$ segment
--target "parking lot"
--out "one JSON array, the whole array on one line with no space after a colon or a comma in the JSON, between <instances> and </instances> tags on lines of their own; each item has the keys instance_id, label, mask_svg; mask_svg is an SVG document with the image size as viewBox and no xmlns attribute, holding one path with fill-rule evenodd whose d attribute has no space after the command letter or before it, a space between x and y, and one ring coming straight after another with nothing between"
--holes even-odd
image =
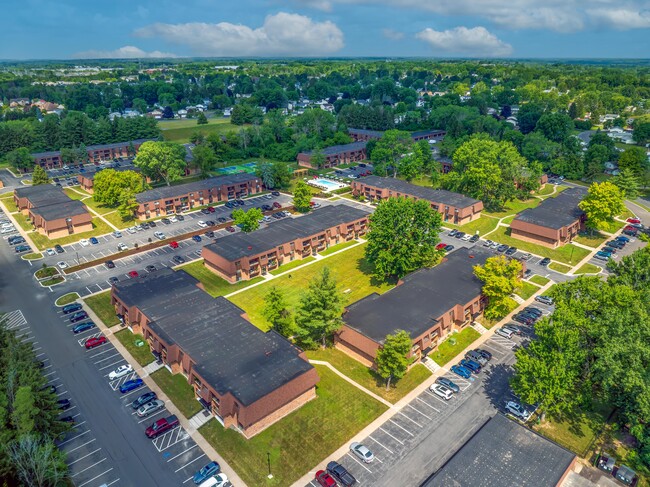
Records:
<instances>
[{"instance_id":1,"label":"parking lot","mask_svg":"<svg viewBox=\"0 0 650 487\"><path fill-rule=\"evenodd\" d=\"M339 177L343 177L352 179L356 179L362 177L366 175L372 174L373 169L373 165L366 162L362 162L357 165L352 166L348 168L335 168L334 174Z\"/></svg>"}]
</instances>

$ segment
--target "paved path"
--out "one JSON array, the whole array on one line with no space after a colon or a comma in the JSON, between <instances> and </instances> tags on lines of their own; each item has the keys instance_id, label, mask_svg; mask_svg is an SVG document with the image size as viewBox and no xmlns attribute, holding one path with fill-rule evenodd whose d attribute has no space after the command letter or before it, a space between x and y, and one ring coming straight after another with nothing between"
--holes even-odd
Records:
<instances>
[{"instance_id":1,"label":"paved path","mask_svg":"<svg viewBox=\"0 0 650 487\"><path fill-rule=\"evenodd\" d=\"M119 230L119 228L114 225L109 221L102 215L98 213L98 212L88 205L85 206L90 212L103 221L108 225L114 230ZM76 188L70 187L69 189L75 192L80 195L85 196L80 200L82 201L89 198L92 198L92 195L87 194L77 190Z\"/></svg>"}]
</instances>

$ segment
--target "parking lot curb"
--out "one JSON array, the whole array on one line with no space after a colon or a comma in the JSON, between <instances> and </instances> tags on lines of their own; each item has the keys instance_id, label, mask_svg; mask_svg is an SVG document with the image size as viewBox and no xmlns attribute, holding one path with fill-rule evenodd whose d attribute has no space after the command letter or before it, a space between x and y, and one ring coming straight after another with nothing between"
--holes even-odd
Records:
<instances>
[{"instance_id":1,"label":"parking lot curb","mask_svg":"<svg viewBox=\"0 0 650 487\"><path fill-rule=\"evenodd\" d=\"M186 418L157 384L144 370L118 339L115 338L112 328L118 327L120 331L125 329L116 324L114 327L108 328L85 302L85 296L78 301L83 301L86 305L84 309L113 346L115 347L138 375L145 383L147 387L153 391L165 402L165 406L170 412L178 417L181 425L186 431L192 439L204 452L208 457L218 462L223 472L225 472L232 485L238 487L246 487L246 484L219 454L195 428L190 425L188 417Z\"/></svg>"},{"instance_id":2,"label":"parking lot curb","mask_svg":"<svg viewBox=\"0 0 650 487\"><path fill-rule=\"evenodd\" d=\"M0 206L7 217L11 220L14 225L14 227L26 241L32 249L33 252L38 252L43 253L37 247L28 235L28 234L20 225L1 200L0 201Z\"/></svg>"}]
</instances>

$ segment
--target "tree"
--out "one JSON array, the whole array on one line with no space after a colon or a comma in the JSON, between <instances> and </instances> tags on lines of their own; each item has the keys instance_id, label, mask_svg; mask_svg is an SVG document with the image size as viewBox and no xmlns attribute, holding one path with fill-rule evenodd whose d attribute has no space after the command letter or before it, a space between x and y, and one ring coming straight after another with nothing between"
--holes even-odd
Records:
<instances>
[{"instance_id":1,"label":"tree","mask_svg":"<svg viewBox=\"0 0 650 487\"><path fill-rule=\"evenodd\" d=\"M648 158L644 149L639 147L631 147L624 150L620 155L618 162L619 169L621 170L627 169L631 171L638 177L642 177L648 168Z\"/></svg>"},{"instance_id":2,"label":"tree","mask_svg":"<svg viewBox=\"0 0 650 487\"><path fill-rule=\"evenodd\" d=\"M567 139L574 128L573 120L568 115L561 113L546 113L540 117L536 125L536 130L542 132L546 138L552 141L560 143Z\"/></svg>"},{"instance_id":3,"label":"tree","mask_svg":"<svg viewBox=\"0 0 650 487\"><path fill-rule=\"evenodd\" d=\"M326 162L326 158L324 154L320 148L315 148L312 152L310 156L310 161L311 165L317 167L315 168L321 169L325 166Z\"/></svg>"},{"instance_id":4,"label":"tree","mask_svg":"<svg viewBox=\"0 0 650 487\"><path fill-rule=\"evenodd\" d=\"M122 171L117 171L113 169L103 169L95 174L93 186L93 200L110 207L114 207L138 193L144 190L145 186L142 176L138 173L132 170Z\"/></svg>"},{"instance_id":5,"label":"tree","mask_svg":"<svg viewBox=\"0 0 650 487\"><path fill-rule=\"evenodd\" d=\"M526 134L534 130L543 113L543 108L535 103L526 103L520 107L517 116L517 118L521 133Z\"/></svg>"},{"instance_id":6,"label":"tree","mask_svg":"<svg viewBox=\"0 0 650 487\"><path fill-rule=\"evenodd\" d=\"M304 181L300 180L296 182L293 193L293 203L296 210L302 213L305 213L309 211L311 207L310 202L311 204L312 195L311 191L308 185Z\"/></svg>"},{"instance_id":7,"label":"tree","mask_svg":"<svg viewBox=\"0 0 650 487\"><path fill-rule=\"evenodd\" d=\"M602 183L593 183L589 188L587 194L579 204L579 208L585 212L586 218L586 226L592 230L597 230L601 228L607 228L614 222L614 217L622 213L624 209L623 198L623 194L619 188L610 182L604 182Z\"/></svg>"},{"instance_id":8,"label":"tree","mask_svg":"<svg viewBox=\"0 0 650 487\"><path fill-rule=\"evenodd\" d=\"M506 315L512 308L512 299L509 297L520 284L520 278L522 270L522 265L517 259L510 259L502 255L487 258L484 265L480 265L474 266L474 274L483 282L482 293L488 300L488 304L485 311L485 316L490 319L498 319Z\"/></svg>"},{"instance_id":9,"label":"tree","mask_svg":"<svg viewBox=\"0 0 650 487\"><path fill-rule=\"evenodd\" d=\"M615 176L612 181L621 191L625 198L634 199L639 195L640 185L638 176L630 169L625 168L620 171L619 175Z\"/></svg>"},{"instance_id":10,"label":"tree","mask_svg":"<svg viewBox=\"0 0 650 487\"><path fill-rule=\"evenodd\" d=\"M639 144L644 145L650 142L650 121L641 121L639 120L634 123L633 130L633 137L635 141Z\"/></svg>"},{"instance_id":11,"label":"tree","mask_svg":"<svg viewBox=\"0 0 650 487\"><path fill-rule=\"evenodd\" d=\"M584 158L586 169L585 174L587 178L591 180L597 175L603 172L606 163L609 159L610 152L604 145L590 145L586 153Z\"/></svg>"},{"instance_id":12,"label":"tree","mask_svg":"<svg viewBox=\"0 0 650 487\"><path fill-rule=\"evenodd\" d=\"M257 176L261 179L264 186L268 189L275 189L275 179L273 171L273 167L271 163L263 162L257 165L256 172Z\"/></svg>"},{"instance_id":13,"label":"tree","mask_svg":"<svg viewBox=\"0 0 650 487\"><path fill-rule=\"evenodd\" d=\"M144 175L156 181L164 181L169 187L171 182L180 179L184 174L186 167L185 157L186 151L182 145L170 142L146 141L140 147L138 153L134 160L134 165L140 168Z\"/></svg>"},{"instance_id":14,"label":"tree","mask_svg":"<svg viewBox=\"0 0 650 487\"><path fill-rule=\"evenodd\" d=\"M578 116L578 109L575 102L573 102L569 105L568 112L568 116L573 120L574 120L579 117Z\"/></svg>"},{"instance_id":15,"label":"tree","mask_svg":"<svg viewBox=\"0 0 650 487\"><path fill-rule=\"evenodd\" d=\"M173 119L174 117L174 113L171 107L169 106L165 106L163 110L162 117L164 119Z\"/></svg>"},{"instance_id":16,"label":"tree","mask_svg":"<svg viewBox=\"0 0 650 487\"><path fill-rule=\"evenodd\" d=\"M386 336L382 345L377 351L375 360L378 374L386 380L386 390L389 390L391 383L400 379L407 373L409 362L408 356L411 350L412 342L411 338L408 332L401 330L397 330L394 334L390 334Z\"/></svg>"},{"instance_id":17,"label":"tree","mask_svg":"<svg viewBox=\"0 0 650 487\"><path fill-rule=\"evenodd\" d=\"M208 120L206 116L203 112L199 112L197 119L197 125L204 125L208 124Z\"/></svg>"},{"instance_id":18,"label":"tree","mask_svg":"<svg viewBox=\"0 0 650 487\"><path fill-rule=\"evenodd\" d=\"M40 165L36 165L32 174L32 185L34 186L44 184L50 184L50 179L46 172Z\"/></svg>"},{"instance_id":19,"label":"tree","mask_svg":"<svg viewBox=\"0 0 650 487\"><path fill-rule=\"evenodd\" d=\"M201 174L204 178L209 176L210 172L216 165L218 161L216 155L210 146L206 144L200 144L202 145L197 145L192 148L192 163L200 169Z\"/></svg>"},{"instance_id":20,"label":"tree","mask_svg":"<svg viewBox=\"0 0 650 487\"><path fill-rule=\"evenodd\" d=\"M20 436L34 432L36 422L40 409L35 406L35 395L30 386L20 386L17 391L13 403L12 423L17 435Z\"/></svg>"},{"instance_id":21,"label":"tree","mask_svg":"<svg viewBox=\"0 0 650 487\"><path fill-rule=\"evenodd\" d=\"M409 133L405 131L395 130L389 130L383 133L382 138L378 140L372 152L371 156L374 163L390 170L394 178L397 175L399 170L400 162L405 155L410 151L413 141ZM412 161L405 161L405 164L409 164Z\"/></svg>"},{"instance_id":22,"label":"tree","mask_svg":"<svg viewBox=\"0 0 650 487\"><path fill-rule=\"evenodd\" d=\"M306 349L315 348L319 342L324 349L330 336L340 328L342 324L341 315L343 303L343 298L337 287L336 281L331 275L329 267L325 267L320 274L311 280L307 289L301 296L295 321L297 326L297 334L300 342Z\"/></svg>"},{"instance_id":23,"label":"tree","mask_svg":"<svg viewBox=\"0 0 650 487\"><path fill-rule=\"evenodd\" d=\"M284 162L280 161L272 162L272 170L274 181L274 188L287 188L290 183L292 175L288 165Z\"/></svg>"},{"instance_id":24,"label":"tree","mask_svg":"<svg viewBox=\"0 0 650 487\"><path fill-rule=\"evenodd\" d=\"M65 453L57 448L53 441L36 435L23 435L16 441L7 446L9 456L23 485L43 487L60 485L67 475L67 467L65 461Z\"/></svg>"},{"instance_id":25,"label":"tree","mask_svg":"<svg viewBox=\"0 0 650 487\"><path fill-rule=\"evenodd\" d=\"M277 287L273 286L266 295L264 299L265 305L263 311L263 316L272 326L277 332L286 337L292 337L294 330L293 318L291 312L287 307L286 301L282 292Z\"/></svg>"},{"instance_id":26,"label":"tree","mask_svg":"<svg viewBox=\"0 0 650 487\"><path fill-rule=\"evenodd\" d=\"M249 233L258 229L259 227L259 221L264 217L262 210L258 208L252 208L247 211L240 209L235 209L233 212L233 218L236 225L240 226L243 232Z\"/></svg>"},{"instance_id":27,"label":"tree","mask_svg":"<svg viewBox=\"0 0 650 487\"><path fill-rule=\"evenodd\" d=\"M434 248L439 242L438 233L441 226L441 217L439 213L431 208L430 204L424 200L415 201L407 198L391 198L381 202L374 213L370 217L368 240L365 255L369 262L374 265L375 273L380 279L400 278L409 273L424 266L433 266L441 259L441 253Z\"/></svg>"},{"instance_id":28,"label":"tree","mask_svg":"<svg viewBox=\"0 0 650 487\"><path fill-rule=\"evenodd\" d=\"M34 159L31 154L29 150L25 147L20 147L10 152L5 155L5 161L13 167L18 170L26 171L30 169L34 166Z\"/></svg>"}]
</instances>

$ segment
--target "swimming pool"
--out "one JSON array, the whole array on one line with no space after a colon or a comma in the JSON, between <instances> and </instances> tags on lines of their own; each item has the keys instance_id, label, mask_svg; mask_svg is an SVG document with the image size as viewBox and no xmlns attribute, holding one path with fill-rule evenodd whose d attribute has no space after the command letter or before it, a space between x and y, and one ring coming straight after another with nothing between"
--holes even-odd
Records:
<instances>
[{"instance_id":1,"label":"swimming pool","mask_svg":"<svg viewBox=\"0 0 650 487\"><path fill-rule=\"evenodd\" d=\"M341 183L322 178L315 178L317 179L307 180L308 184L309 184L325 191L331 191L346 187L346 185Z\"/></svg>"}]
</instances>

